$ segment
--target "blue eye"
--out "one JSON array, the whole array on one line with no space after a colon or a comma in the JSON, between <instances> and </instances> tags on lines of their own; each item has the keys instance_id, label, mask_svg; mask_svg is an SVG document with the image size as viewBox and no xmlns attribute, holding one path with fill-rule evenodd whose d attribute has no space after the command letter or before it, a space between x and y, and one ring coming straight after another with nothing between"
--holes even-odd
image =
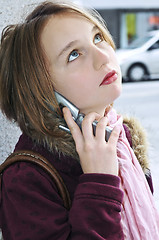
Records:
<instances>
[{"instance_id":1,"label":"blue eye","mask_svg":"<svg viewBox=\"0 0 159 240\"><path fill-rule=\"evenodd\" d=\"M73 50L70 54L68 58L68 62L72 62L73 61L77 58L79 57L79 52L78 54L77 50Z\"/></svg>"},{"instance_id":2,"label":"blue eye","mask_svg":"<svg viewBox=\"0 0 159 240\"><path fill-rule=\"evenodd\" d=\"M94 40L95 45L96 44L103 41L103 37L101 33L99 33L95 35Z\"/></svg>"}]
</instances>

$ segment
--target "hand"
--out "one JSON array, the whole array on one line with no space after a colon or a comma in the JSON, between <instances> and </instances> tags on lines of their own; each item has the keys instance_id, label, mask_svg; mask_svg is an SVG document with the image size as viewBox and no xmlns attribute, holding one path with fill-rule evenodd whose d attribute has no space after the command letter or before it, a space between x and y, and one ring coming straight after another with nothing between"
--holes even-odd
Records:
<instances>
[{"instance_id":1,"label":"hand","mask_svg":"<svg viewBox=\"0 0 159 240\"><path fill-rule=\"evenodd\" d=\"M76 145L76 150L79 154L81 166L84 173L100 173L118 175L118 169L117 152L116 147L120 132L120 127L115 127L112 132L108 142L105 141L105 128L107 124L108 126L108 121L107 117L102 117L96 113L91 113L86 115L82 123L82 133L78 126L73 119L69 109L65 107L63 110L65 120L70 130ZM96 136L93 135L92 122L97 119L98 123L96 129Z\"/></svg>"}]
</instances>

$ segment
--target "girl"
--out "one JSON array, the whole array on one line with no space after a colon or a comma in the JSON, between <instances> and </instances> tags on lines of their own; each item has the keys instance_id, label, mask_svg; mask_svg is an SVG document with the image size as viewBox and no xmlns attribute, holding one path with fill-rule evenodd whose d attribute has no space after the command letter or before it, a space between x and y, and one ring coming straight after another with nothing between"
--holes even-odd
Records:
<instances>
[{"instance_id":1,"label":"girl","mask_svg":"<svg viewBox=\"0 0 159 240\"><path fill-rule=\"evenodd\" d=\"M23 132L14 150L30 150L40 154L47 159L56 168L63 179L68 189L72 203L69 211L65 208L54 184L43 170L30 163L17 163L11 166L4 172L1 195L0 222L4 239L10 240L39 239L72 239L76 240L123 239L159 239L159 219L154 205L154 201L150 190L152 186L145 155L141 129L133 122L127 120L126 124L122 124L122 117L117 115L111 104L121 94L121 73L114 51L115 47L112 39L100 16L94 11L87 11L71 3L51 1L40 4L26 19L23 23L7 27L2 34L0 54L0 105L3 112L9 119L14 119L18 124ZM82 132L74 120L68 108L64 108L62 114L55 97L54 90L61 94L80 109L81 113L86 114L82 123ZM107 143L105 140L105 129L108 124L113 130ZM59 125L64 124L64 118L72 134L59 129ZM135 149L136 155L142 149L143 158L139 157L139 163L131 147ZM92 124L95 119L98 123L94 135ZM135 147L136 141L140 138L140 146ZM132 135L137 127L139 135Z\"/></svg>"}]
</instances>

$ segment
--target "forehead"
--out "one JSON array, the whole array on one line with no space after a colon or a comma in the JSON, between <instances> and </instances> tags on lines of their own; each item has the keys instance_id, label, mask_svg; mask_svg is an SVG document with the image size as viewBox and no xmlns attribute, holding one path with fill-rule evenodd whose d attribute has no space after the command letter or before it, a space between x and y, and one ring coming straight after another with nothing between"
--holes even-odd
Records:
<instances>
[{"instance_id":1,"label":"forehead","mask_svg":"<svg viewBox=\"0 0 159 240\"><path fill-rule=\"evenodd\" d=\"M59 14L51 16L45 26L42 33L43 37L46 35L49 35L54 34L54 38L55 37L58 35L65 35L65 37L67 37L69 32L73 31L78 33L80 31L84 28L86 27L86 28L94 26L94 25L90 20L83 16L77 13L62 13L64 14ZM81 28L78 28L79 27Z\"/></svg>"},{"instance_id":2,"label":"forehead","mask_svg":"<svg viewBox=\"0 0 159 240\"><path fill-rule=\"evenodd\" d=\"M54 48L56 52L57 50L58 52L59 48L64 47L69 42L73 40L78 40L83 35L85 35L90 32L95 25L95 24L85 17L77 13L65 13L63 14L59 14L54 16L54 15L50 17L43 30L41 36L41 41L45 51L48 52L50 47Z\"/></svg>"},{"instance_id":3,"label":"forehead","mask_svg":"<svg viewBox=\"0 0 159 240\"><path fill-rule=\"evenodd\" d=\"M47 30L58 31L58 33L62 33L71 30L76 24L76 26L79 25L79 26L86 25L91 26L95 24L90 20L84 16L79 13L73 12L64 12L66 13L61 13L54 15L51 16L46 24L44 28L44 33L48 32L47 31Z\"/></svg>"}]
</instances>

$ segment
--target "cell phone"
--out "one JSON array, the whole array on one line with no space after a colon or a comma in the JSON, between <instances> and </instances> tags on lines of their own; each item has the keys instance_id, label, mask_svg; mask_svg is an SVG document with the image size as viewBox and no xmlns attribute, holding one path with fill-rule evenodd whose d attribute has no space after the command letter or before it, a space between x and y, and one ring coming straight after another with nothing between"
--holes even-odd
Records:
<instances>
[{"instance_id":1,"label":"cell phone","mask_svg":"<svg viewBox=\"0 0 159 240\"><path fill-rule=\"evenodd\" d=\"M55 96L59 105L60 109L62 110L63 107L68 107L72 115L72 117L77 124L81 130L82 132L82 122L85 116L83 113L80 113L79 109L72 103L62 95L56 91L55 92ZM111 127L107 126L106 127L105 132L106 130L105 138L107 142L113 129ZM59 128L65 131L70 133L70 131L67 125L67 123L65 126L61 125L59 125ZM93 129L93 133L95 136L96 128L96 127L98 123L97 121L94 121L92 125Z\"/></svg>"}]
</instances>

